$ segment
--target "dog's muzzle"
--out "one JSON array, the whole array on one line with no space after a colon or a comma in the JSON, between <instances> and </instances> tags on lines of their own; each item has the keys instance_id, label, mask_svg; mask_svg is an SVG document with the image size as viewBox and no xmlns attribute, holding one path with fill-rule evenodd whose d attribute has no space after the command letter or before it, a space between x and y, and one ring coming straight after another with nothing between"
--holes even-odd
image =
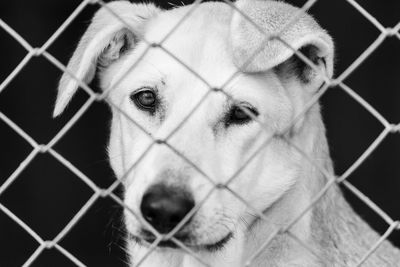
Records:
<instances>
[{"instance_id":1,"label":"dog's muzzle","mask_svg":"<svg viewBox=\"0 0 400 267\"><path fill-rule=\"evenodd\" d=\"M181 222L185 221L176 232L173 237L184 245L193 249L198 250L216 251L220 249L234 236L231 232L221 239L211 244L196 244L195 238L190 235L190 231L187 230L192 218L188 215L195 206L195 202L191 193L181 187L175 187L162 184L157 184L150 187L143 196L140 208L141 213L144 219L160 234L167 234L174 230ZM131 234L129 238L140 244L152 244L156 239L155 235L148 230L142 229L138 237ZM158 247L175 248L179 248L178 244L171 240L164 240L158 243Z\"/></svg>"}]
</instances>

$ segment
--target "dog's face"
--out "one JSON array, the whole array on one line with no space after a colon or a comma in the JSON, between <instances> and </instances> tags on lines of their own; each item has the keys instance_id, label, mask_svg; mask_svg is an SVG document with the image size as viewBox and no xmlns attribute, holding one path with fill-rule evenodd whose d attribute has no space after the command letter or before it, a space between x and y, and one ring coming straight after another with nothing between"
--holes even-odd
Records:
<instances>
[{"instance_id":1,"label":"dog's face","mask_svg":"<svg viewBox=\"0 0 400 267\"><path fill-rule=\"evenodd\" d=\"M141 245L148 246L155 238L148 226L165 235L179 225L175 238L192 249L214 251L219 249L240 231L244 231L254 219L255 210L264 211L286 193L300 176L301 164L300 155L278 135L286 130L309 96L322 81L304 81L301 76L311 71L293 59L287 60L261 71L251 71L239 70L235 54L231 9L227 4L201 4L171 35L170 30L190 11L190 6L168 11L161 11L149 6L141 6L143 22L133 25L140 33L129 33L119 29L97 60L101 65L100 81L103 89L112 88L107 96L113 113L109 151L111 165L118 178L122 180L125 190L125 205L130 208L125 213L125 220L132 242L141 241ZM162 241L159 246L176 247L172 242ZM148 49L148 42L163 45ZM119 4L113 3L117 14Z\"/></svg>"},{"instance_id":2,"label":"dog's face","mask_svg":"<svg viewBox=\"0 0 400 267\"><path fill-rule=\"evenodd\" d=\"M211 194L193 217L176 236L189 246L209 248L232 235L240 219L248 220L249 214L255 214L228 190L222 188L212 191L216 184L224 184L232 179L228 186L257 210L267 207L289 189L296 179L297 162L287 143L275 138L242 172L236 173L265 141L275 133L283 130L291 120L293 113L290 100L277 75L273 70L257 74L240 74L228 83L237 70L229 52L229 24L226 20L212 16L205 18L206 10L197 11L164 42L162 46L207 82L200 79L179 62L159 48L150 50L137 65L110 94L110 100L125 112L113 111L113 130L111 136L110 153L111 165L120 178L133 166L137 166L125 177L125 203L137 214L145 215L146 211L141 208L145 194L155 186L165 186L166 194L180 194L176 190L185 192L195 205L200 204ZM146 40L158 42L165 36L165 28L172 28L187 10L181 9L160 16L151 22L145 36ZM144 51L146 45L138 45L125 59L109 68L104 75L104 83L113 83L113 79L118 79L118 73L126 71ZM130 213L126 211L126 223L130 233L138 237L152 239L147 236L144 225ZM210 92L208 84L215 88L220 88L227 82L224 91L235 99L234 101L221 92ZM155 139L166 141L168 145L162 143L151 146ZM239 108L246 108L252 113L256 120ZM263 123L268 129L263 131L258 122ZM166 226L166 230L172 230L173 225ZM130 118L142 126L135 125ZM163 226L159 226L156 230L162 230Z\"/></svg>"}]
</instances>

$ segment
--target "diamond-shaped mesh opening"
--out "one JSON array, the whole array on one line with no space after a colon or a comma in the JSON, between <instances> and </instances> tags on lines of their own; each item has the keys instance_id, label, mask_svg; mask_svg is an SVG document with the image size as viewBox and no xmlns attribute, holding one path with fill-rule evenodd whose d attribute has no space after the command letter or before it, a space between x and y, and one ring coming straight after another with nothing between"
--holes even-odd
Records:
<instances>
[{"instance_id":1,"label":"diamond-shaped mesh opening","mask_svg":"<svg viewBox=\"0 0 400 267\"><path fill-rule=\"evenodd\" d=\"M360 55L363 52L377 39L380 33L376 27L370 23L367 23L365 18L356 10L348 5L345 1L330 1L325 3L319 2L312 7L311 14L318 14L317 19L320 24L334 37L336 58L335 63L335 72L339 75L351 65ZM349 41L338 42L335 40L349 40L350 37L353 40Z\"/></svg>"},{"instance_id":2,"label":"diamond-shaped mesh opening","mask_svg":"<svg viewBox=\"0 0 400 267\"><path fill-rule=\"evenodd\" d=\"M22 220L36 231L42 238L54 238L82 206L91 196L93 192L89 187L51 156L39 154L6 190L0 197L0 202L6 206ZM18 240L13 239L11 235L5 232L6 238L18 242Z\"/></svg>"},{"instance_id":3,"label":"diamond-shaped mesh opening","mask_svg":"<svg viewBox=\"0 0 400 267\"><path fill-rule=\"evenodd\" d=\"M128 259L125 252L126 246L125 242L126 234L125 228L121 220L122 212L122 207L109 198L101 199L97 200L91 208L74 227L64 239L59 243L88 266L125 266ZM82 246L75 246L78 242Z\"/></svg>"},{"instance_id":4,"label":"diamond-shaped mesh opening","mask_svg":"<svg viewBox=\"0 0 400 267\"><path fill-rule=\"evenodd\" d=\"M322 110L327 126L327 133L331 154L334 161L335 170L337 174L343 174L365 151L378 137L384 129L383 125L363 107L339 88L334 88L326 93L322 99Z\"/></svg>"},{"instance_id":5,"label":"diamond-shaped mesh opening","mask_svg":"<svg viewBox=\"0 0 400 267\"><path fill-rule=\"evenodd\" d=\"M397 197L398 193L399 183L395 177L399 177L400 169L395 158L400 152L399 148L400 140L395 136L391 136L389 135L367 160L354 172L352 176L348 178L349 182L361 191L380 207L385 207L385 211L391 218L398 218L400 213L393 200ZM343 190L348 193L345 195L350 198L356 209L370 222L376 222L373 216L377 216L374 212L360 200L354 201L354 194L350 193L348 189ZM386 158L382 155L393 155L392 157ZM387 229L377 228L382 231ZM377 226L380 227L379 220ZM392 239L397 242L399 240ZM387 227L387 223L386 225L382 227Z\"/></svg>"},{"instance_id":6,"label":"diamond-shaped mesh opening","mask_svg":"<svg viewBox=\"0 0 400 267\"><path fill-rule=\"evenodd\" d=\"M106 188L112 184L115 180L111 169L109 165L107 151L107 144L109 136L108 131L108 125L103 123L111 118L109 112L104 103L95 103L80 119L53 148L71 162L74 166L93 179L93 183L102 188ZM67 115L56 119L58 124L62 127L69 120L68 113L73 113L75 105L68 108ZM78 99L77 102L85 101L87 97L81 89L81 95L83 99Z\"/></svg>"},{"instance_id":7,"label":"diamond-shaped mesh opening","mask_svg":"<svg viewBox=\"0 0 400 267\"><path fill-rule=\"evenodd\" d=\"M400 95L399 90L395 90L395 88L399 88L400 82L397 78L396 73L398 73L400 69L400 64L398 60L400 57L400 40L393 38L389 38L384 41L374 53L358 67L346 81L345 83L361 96L366 101L372 104L377 111L385 118L389 121L394 122L400 121L400 113L397 107L398 100ZM373 76L369 74L373 72Z\"/></svg>"},{"instance_id":8,"label":"diamond-shaped mesh opening","mask_svg":"<svg viewBox=\"0 0 400 267\"><path fill-rule=\"evenodd\" d=\"M5 114L10 116L10 119L25 131L33 138L39 142L47 142L56 134L58 130L51 117L54 99L55 99L55 92L50 90L44 90L44 88L51 88L56 85L55 81L59 76L59 72L55 67L42 57L37 58L33 57L26 65L10 84L5 88L1 98L2 103L1 110ZM10 103L14 103L12 106Z\"/></svg>"},{"instance_id":9,"label":"diamond-shaped mesh opening","mask_svg":"<svg viewBox=\"0 0 400 267\"><path fill-rule=\"evenodd\" d=\"M47 41L48 39L68 17L81 3L83 1L77 0L71 0L68 5L61 5L56 2L48 0L40 0L35 2L29 3L22 0L19 0L8 3L9 4L2 3L0 14L1 18L7 23L30 43L34 46L37 46ZM48 23L48 21L54 21L54 23Z\"/></svg>"}]
</instances>

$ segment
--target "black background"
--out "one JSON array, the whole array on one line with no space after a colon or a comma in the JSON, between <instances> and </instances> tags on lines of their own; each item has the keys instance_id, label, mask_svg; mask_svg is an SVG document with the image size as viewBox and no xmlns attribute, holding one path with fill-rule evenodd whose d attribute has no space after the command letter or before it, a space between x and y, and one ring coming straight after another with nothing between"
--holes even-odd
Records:
<instances>
[{"instance_id":1,"label":"black background","mask_svg":"<svg viewBox=\"0 0 400 267\"><path fill-rule=\"evenodd\" d=\"M11 186L0 197L0 202L30 226L45 240L51 240L62 230L93 193L82 181L48 154L39 154ZM27 65L0 95L0 110L21 127L39 143L46 144L74 114L88 97L81 89L63 116L53 120L51 116L55 100L57 83L62 72L42 57L32 59ZM342 174L367 148L383 129L382 125L360 105L339 88L332 88L322 99L324 117L327 125L332 154L337 174ZM99 200L59 244L89 266L124 266L125 256L121 248L123 232L120 222L121 207L106 197ZM399 101L400 97L400 40L393 37L388 39L344 82L375 107L391 123L400 123ZM105 188L114 181L112 172L108 166L106 152L110 114L105 104L96 102L89 110L54 148L101 187ZM354 8L344 0L329 1L320 0L309 11L334 38L337 50L336 75L344 71L381 33ZM400 219L400 161L400 137L398 133L389 135L371 156L349 177L349 181L356 186L395 219ZM0 17L35 47L40 47L48 39L79 4L80 0L38 0L34 1L14 0L0 2ZM18 266L24 263L39 245L34 240L4 213L0 212L0 266ZM31 151L32 147L2 122L0 122L0 185L6 180ZM89 5L51 46L48 51L62 62L66 64L78 41L98 7ZM4 80L25 56L27 52L4 31L0 29L0 81ZM359 2L386 27L392 27L400 21L400 0L365 0ZM359 213L381 233L389 226L369 208L347 191L348 198ZM55 249L45 251L32 266L75 266ZM400 234L398 230L388 238L400 247ZM294 0L289 2L299 7L306 1ZM158 1L159 5L169 9L167 1ZM172 3L180 5L181 1L168 0Z\"/></svg>"}]
</instances>

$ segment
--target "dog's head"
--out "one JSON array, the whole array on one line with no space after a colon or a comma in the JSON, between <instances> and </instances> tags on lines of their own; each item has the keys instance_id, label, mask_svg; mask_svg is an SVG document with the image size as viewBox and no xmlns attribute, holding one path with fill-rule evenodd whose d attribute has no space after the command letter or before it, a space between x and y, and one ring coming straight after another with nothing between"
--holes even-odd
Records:
<instances>
[{"instance_id":1,"label":"dog's head","mask_svg":"<svg viewBox=\"0 0 400 267\"><path fill-rule=\"evenodd\" d=\"M174 237L190 248L209 251L219 249L240 231L244 231L254 218L255 210L264 211L291 189L302 176L303 161L301 155L281 137L301 140L300 146L311 153L314 135L310 122L314 107L291 127L292 121L322 85L325 79L331 75L333 47L330 37L307 15L299 14L297 9L283 3L270 1L239 1L236 5L246 16L235 11L225 3L205 3L194 9L190 6L164 11L150 4L134 4L123 1L109 3L97 13L69 63L68 69L75 77L65 74L62 78L54 114L59 116L78 87L75 78L89 83L97 73L113 114L109 150L110 161L115 174L125 184L126 226L132 238L145 240L142 245L155 240L152 230L165 234L180 226ZM312 68L294 55L297 49L313 63ZM280 33L281 40L274 38L266 41L261 31L270 34ZM172 242L162 241L159 246L174 246ZM253 20L257 27L246 19Z\"/></svg>"}]
</instances>

